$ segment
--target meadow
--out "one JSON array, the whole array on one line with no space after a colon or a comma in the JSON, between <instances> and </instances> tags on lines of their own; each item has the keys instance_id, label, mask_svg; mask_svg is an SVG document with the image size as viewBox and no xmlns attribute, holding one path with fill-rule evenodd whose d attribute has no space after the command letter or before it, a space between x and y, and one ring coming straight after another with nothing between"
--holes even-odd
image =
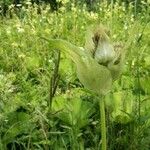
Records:
<instances>
[{"instance_id":1,"label":"meadow","mask_svg":"<svg viewBox=\"0 0 150 150\"><path fill-rule=\"evenodd\" d=\"M142 4L140 11L137 11L132 3L127 6L123 3L119 4L118 2L108 4L105 2L96 5L95 11L89 11L85 4L80 6L64 1L62 6L56 11L52 11L49 6L44 4L39 6L28 2L26 5L17 8L12 5L9 6L6 16L0 15L0 150L95 150L101 149L100 116L98 103L93 93L87 90L78 79L76 73L76 68L70 59L64 54L50 49L50 44L40 37L45 37L48 39L63 39L84 48L86 28L93 24L103 24L110 29L111 37L114 42L120 42L127 47L127 51L122 73L118 80L113 83L113 87L111 91L106 97L105 104L107 131L107 150L150 150L150 15L149 2Z\"/></svg>"}]
</instances>

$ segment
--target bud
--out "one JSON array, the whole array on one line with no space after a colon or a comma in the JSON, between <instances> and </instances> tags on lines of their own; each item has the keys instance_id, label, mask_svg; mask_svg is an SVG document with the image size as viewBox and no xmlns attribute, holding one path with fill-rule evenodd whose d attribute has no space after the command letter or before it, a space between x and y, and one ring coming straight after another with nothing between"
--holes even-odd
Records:
<instances>
[{"instance_id":1,"label":"bud","mask_svg":"<svg viewBox=\"0 0 150 150\"><path fill-rule=\"evenodd\" d=\"M120 74L121 73L123 58L123 54L121 50L122 48L123 47L119 44L118 43L114 45L113 44L110 39L109 36L110 34L108 29L101 25L96 25L98 26L93 26L88 29L87 32L86 36L85 49L90 52L93 58L101 65L106 66L109 71L110 71L112 76L111 76L113 80L116 80Z\"/></svg>"}]
</instances>

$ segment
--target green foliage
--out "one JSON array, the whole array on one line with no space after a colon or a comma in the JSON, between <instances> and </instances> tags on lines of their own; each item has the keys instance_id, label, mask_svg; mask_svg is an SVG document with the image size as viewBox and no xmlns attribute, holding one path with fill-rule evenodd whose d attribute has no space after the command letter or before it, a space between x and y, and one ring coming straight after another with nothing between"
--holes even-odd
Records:
<instances>
[{"instance_id":1,"label":"green foliage","mask_svg":"<svg viewBox=\"0 0 150 150\"><path fill-rule=\"evenodd\" d=\"M83 93L80 89L76 89L71 91L74 93L71 93L59 96L56 96L54 100L53 101L53 105L52 107L54 111L58 112L57 117L61 120L67 125L71 127L75 127L74 126L79 129L80 129L88 125L90 116L94 113L94 108L90 107L92 104L93 106L92 102L88 102L81 99L80 97ZM70 95L72 96L69 96Z\"/></svg>"},{"instance_id":2,"label":"green foliage","mask_svg":"<svg viewBox=\"0 0 150 150\"><path fill-rule=\"evenodd\" d=\"M135 15L133 6L129 4L128 10L125 9L124 3L120 5L115 2L113 7L104 2L98 7L96 12L88 12L85 6L80 8L70 4L70 8L68 10L68 3L64 4L57 12L50 12L49 6L44 5L25 8L23 6L17 14L13 6L9 11L4 18L0 16L0 105L0 149L4 150L11 149L29 150L30 149L50 149L54 150L61 149L99 149L100 145L99 140L100 139L99 114L98 104L93 94L82 89L83 85L79 81L75 73L75 69L70 60L61 52L58 76L57 88L52 99L52 107L49 106L51 84L50 80L54 78L56 63L56 49L50 50L49 43L39 37L45 37L49 39L53 39L58 38L66 40L76 45L84 47L85 39L84 35L87 28L90 24L97 23L105 24L110 28L111 38L116 42L122 42L123 47L127 47L126 60L121 78L115 82L112 91L105 101L107 113L106 115L108 135L108 149L112 150L117 149L128 150L149 150L150 126L150 107L149 103L150 99L150 64L149 60L150 50L150 46L149 42L150 36L149 9L142 8L140 12ZM38 13L39 8L44 11ZM149 6L149 3L144 4Z\"/></svg>"}]
</instances>

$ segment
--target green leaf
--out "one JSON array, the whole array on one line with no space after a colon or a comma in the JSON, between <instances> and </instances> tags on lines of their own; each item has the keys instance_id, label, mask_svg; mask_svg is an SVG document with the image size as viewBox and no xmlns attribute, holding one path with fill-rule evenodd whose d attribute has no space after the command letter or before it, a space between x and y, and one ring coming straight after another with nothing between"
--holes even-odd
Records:
<instances>
[{"instance_id":1,"label":"green leaf","mask_svg":"<svg viewBox=\"0 0 150 150\"><path fill-rule=\"evenodd\" d=\"M142 88L145 92L146 93L150 94L150 77L142 77L144 78L140 78L140 84Z\"/></svg>"},{"instance_id":2,"label":"green leaf","mask_svg":"<svg viewBox=\"0 0 150 150\"><path fill-rule=\"evenodd\" d=\"M31 70L34 69L38 68L40 64L39 57L35 56L31 56L33 57L26 57L26 64L27 68Z\"/></svg>"},{"instance_id":3,"label":"green leaf","mask_svg":"<svg viewBox=\"0 0 150 150\"><path fill-rule=\"evenodd\" d=\"M144 58L145 64L146 67L150 66L150 56L148 56Z\"/></svg>"},{"instance_id":4,"label":"green leaf","mask_svg":"<svg viewBox=\"0 0 150 150\"><path fill-rule=\"evenodd\" d=\"M91 106L91 102L84 101L79 98L79 94L78 96L76 91L75 95L72 93L70 93L74 95L71 97L67 96L66 94L64 95L58 96L53 100L52 107L53 111L58 112L57 115L57 117L61 120L67 125L71 126L71 127L75 126L79 129L85 126L89 123L89 117L93 114L94 110Z\"/></svg>"},{"instance_id":5,"label":"green leaf","mask_svg":"<svg viewBox=\"0 0 150 150\"><path fill-rule=\"evenodd\" d=\"M111 95L112 96L107 97L106 102L106 106L108 107L108 111L110 110L111 115L112 117L112 121L113 121L125 124L126 123L130 122L132 119L132 114L133 102L133 98L131 93L117 92L116 92ZM111 102L110 100L111 98Z\"/></svg>"},{"instance_id":6,"label":"green leaf","mask_svg":"<svg viewBox=\"0 0 150 150\"><path fill-rule=\"evenodd\" d=\"M15 139L18 135L25 133L29 133L31 129L31 126L33 127L33 124L32 126L30 120L31 116L26 113L22 112L12 112L8 114L8 121L9 127L7 131L6 130L5 134L3 138L3 141L4 143L8 143Z\"/></svg>"}]
</instances>

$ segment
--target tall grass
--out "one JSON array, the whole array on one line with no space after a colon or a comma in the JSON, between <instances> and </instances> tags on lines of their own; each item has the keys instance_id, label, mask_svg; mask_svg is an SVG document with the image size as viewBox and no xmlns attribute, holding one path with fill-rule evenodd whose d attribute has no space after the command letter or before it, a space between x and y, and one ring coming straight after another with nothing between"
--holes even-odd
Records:
<instances>
[{"instance_id":1,"label":"tall grass","mask_svg":"<svg viewBox=\"0 0 150 150\"><path fill-rule=\"evenodd\" d=\"M87 10L86 6L80 7L66 2L57 12L52 12L48 6L44 5L40 6L34 5L35 6L28 5L28 8L22 7L16 14L16 9L11 6L5 17L0 16L0 110L0 149L23 150L35 149L44 150L50 149L54 150L61 149L87 149L95 150L100 149L101 144L100 139L99 111L98 104L91 93L87 93L77 78L71 61L62 53L58 58L58 51L49 51L49 45L43 40L39 38L40 36L50 38L60 38L65 39L79 46L84 46L84 38L86 29L90 24L97 23L102 23L110 28L112 37L115 42L121 42L124 46L128 45L126 62L122 76L120 80L115 82L112 91L106 99L106 112L108 145L110 150L149 150L150 146L150 90L150 50L150 36L149 9L143 8L140 12L135 15L134 6L130 4L127 9L123 2L122 5L115 3L109 5L104 2L101 5L96 7L96 12ZM57 88L51 97L50 89L56 86ZM50 99L52 101L51 110L49 103Z\"/></svg>"}]
</instances>

